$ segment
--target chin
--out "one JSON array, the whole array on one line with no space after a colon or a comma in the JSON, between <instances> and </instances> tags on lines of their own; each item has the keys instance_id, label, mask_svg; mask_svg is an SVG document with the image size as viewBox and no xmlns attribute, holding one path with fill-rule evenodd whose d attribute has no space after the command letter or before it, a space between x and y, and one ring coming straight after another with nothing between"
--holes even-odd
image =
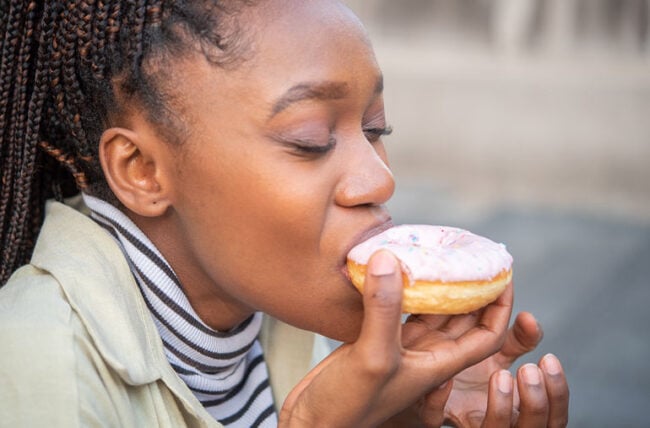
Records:
<instances>
[{"instance_id":1,"label":"chin","mask_svg":"<svg viewBox=\"0 0 650 428\"><path fill-rule=\"evenodd\" d=\"M329 311L330 316L324 320L323 330L320 334L332 339L348 343L356 341L359 335L362 325L364 312L362 296L352 283L347 274L347 268L340 271L341 284L336 284L346 289L345 298L336 307Z\"/></svg>"},{"instance_id":2,"label":"chin","mask_svg":"<svg viewBox=\"0 0 650 428\"><path fill-rule=\"evenodd\" d=\"M339 265L335 268L329 268L319 277L329 279L317 281L313 277L303 279L302 283L311 284L311 287L302 290L298 301L294 301L290 306L297 310L286 312L286 306L282 312L275 311L275 316L296 327L319 334L328 338L343 342L354 342L359 334L363 319L363 297L350 281Z\"/></svg>"},{"instance_id":3,"label":"chin","mask_svg":"<svg viewBox=\"0 0 650 428\"><path fill-rule=\"evenodd\" d=\"M327 311L331 314L337 313L336 319L320 319L320 324L313 329L317 333L334 340L349 343L356 341L360 332L363 319L363 307L360 300L356 309L344 311Z\"/></svg>"}]
</instances>

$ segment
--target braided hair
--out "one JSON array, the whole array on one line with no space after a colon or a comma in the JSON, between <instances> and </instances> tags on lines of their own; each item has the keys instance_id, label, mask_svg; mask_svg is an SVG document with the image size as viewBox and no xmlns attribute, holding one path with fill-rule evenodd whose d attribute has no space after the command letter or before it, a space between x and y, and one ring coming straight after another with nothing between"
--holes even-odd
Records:
<instances>
[{"instance_id":1,"label":"braided hair","mask_svg":"<svg viewBox=\"0 0 650 428\"><path fill-rule=\"evenodd\" d=\"M251 1L189 0L0 0L0 231L2 246L0 250L0 285L4 284L15 269L29 261L44 215L45 201L50 198L62 199L83 191L114 203L118 202L107 185L99 162L98 143L104 130L119 123L126 106L137 105L169 144L178 143L183 123L174 114L162 84L170 77L168 67L155 66L193 52L202 54L213 64L224 67L242 58L242 41L236 23L236 12Z\"/></svg>"}]
</instances>

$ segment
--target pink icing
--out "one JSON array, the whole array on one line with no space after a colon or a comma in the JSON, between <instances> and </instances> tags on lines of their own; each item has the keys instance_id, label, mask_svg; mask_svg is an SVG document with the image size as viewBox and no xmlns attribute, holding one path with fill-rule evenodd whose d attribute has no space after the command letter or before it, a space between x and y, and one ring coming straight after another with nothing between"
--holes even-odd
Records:
<instances>
[{"instance_id":1,"label":"pink icing","mask_svg":"<svg viewBox=\"0 0 650 428\"><path fill-rule=\"evenodd\" d=\"M513 261L504 244L496 243L486 238L461 229L443 226L419 225L400 225L387 230L355 246L348 254L348 258L359 264L366 264L373 253L380 249L386 249L393 253L401 262L410 279L450 282L463 281L490 280L505 270L510 270Z\"/></svg>"}]
</instances>

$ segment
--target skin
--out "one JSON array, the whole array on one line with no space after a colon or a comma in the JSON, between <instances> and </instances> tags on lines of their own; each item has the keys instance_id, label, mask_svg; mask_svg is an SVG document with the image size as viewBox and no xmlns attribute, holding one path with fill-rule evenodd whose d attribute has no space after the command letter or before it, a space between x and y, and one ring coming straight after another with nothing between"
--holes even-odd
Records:
<instances>
[{"instance_id":1,"label":"skin","mask_svg":"<svg viewBox=\"0 0 650 428\"><path fill-rule=\"evenodd\" d=\"M180 145L169 144L137 105L124 106L127 112L118 125L105 131L100 142L100 159L108 182L127 214L153 242L176 271L191 304L205 323L218 330L228 330L259 310L295 326L347 342L303 379L286 401L280 414L280 425L286 426L363 426L394 422L399 417L436 426L444 419L454 419L461 425L478 408L488 422L508 411L508 421L545 411L533 421L545 427L550 415L566 416L568 404L557 397L569 395L563 374L554 385L520 383L518 395L499 395L490 379L492 373L513 363L499 355L519 356L538 342L529 328L519 335L507 328L512 306L511 287L501 298L478 313L454 317L421 316L401 326L401 282L398 265L390 254L379 254L371 260L364 297L353 288L344 273L345 256L356 243L392 225L384 205L395 189L379 132L386 124L382 95L382 77L370 45L358 20L344 7L330 0L296 1L269 0L244 10L238 19L257 31L249 35L250 48L243 63L226 69L213 66L202 55L189 53L170 64L174 85L163 85L171 109L186 128Z\"/></svg>"},{"instance_id":2,"label":"skin","mask_svg":"<svg viewBox=\"0 0 650 428\"><path fill-rule=\"evenodd\" d=\"M553 354L544 355L537 364L526 364L518 368L514 379L508 370L518 358L536 348L542 339L544 333L531 313L522 312L517 316L513 325L508 331L504 344L498 352L477 364L466 369L454 377L443 413L438 407L431 407L436 415L443 414L449 424L464 427L494 427L514 425L524 427L563 427L568 424L569 404L569 390L566 378L560 362ZM538 381L531 379L530 371L540 376ZM488 395L487 402L485 398L486 391Z\"/></svg>"}]
</instances>

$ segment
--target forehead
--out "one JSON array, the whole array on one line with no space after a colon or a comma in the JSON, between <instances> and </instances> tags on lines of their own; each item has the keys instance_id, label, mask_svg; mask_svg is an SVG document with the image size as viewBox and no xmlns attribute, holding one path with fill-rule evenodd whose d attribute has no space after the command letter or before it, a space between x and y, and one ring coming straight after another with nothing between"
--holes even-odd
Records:
<instances>
[{"instance_id":1,"label":"forehead","mask_svg":"<svg viewBox=\"0 0 650 428\"><path fill-rule=\"evenodd\" d=\"M242 67L248 72L256 75L257 79L289 87L304 82L314 82L323 80L340 81L352 86L361 73L376 81L380 74L371 46L364 28L357 18L347 7L336 1L326 0L268 0L260 3L246 13L241 22L244 27L250 25L253 30L251 34L251 59Z\"/></svg>"},{"instance_id":2,"label":"forehead","mask_svg":"<svg viewBox=\"0 0 650 428\"><path fill-rule=\"evenodd\" d=\"M369 45L366 33L360 21L348 7L336 0L267 0L256 3L254 7L244 9L241 17L244 28L248 25L258 37L258 42L271 38L277 43L294 44L302 42L308 45L315 43L322 44L326 39L343 37L349 40L355 38ZM321 36L326 36L325 40Z\"/></svg>"},{"instance_id":3,"label":"forehead","mask_svg":"<svg viewBox=\"0 0 650 428\"><path fill-rule=\"evenodd\" d=\"M267 118L272 114L277 102L290 90L305 83L324 82L334 82L336 87L344 87L349 94L359 88L371 86L374 91L381 74L363 26L349 9L336 1L322 0L266 0L244 9L238 17L238 25L245 48L245 59L234 68L213 66L200 55L189 61L182 61L175 63L179 68L179 79L175 79L173 85L174 99L180 102L177 106L189 116L194 116L191 111L209 111L215 121L218 116L252 115Z\"/></svg>"}]
</instances>

